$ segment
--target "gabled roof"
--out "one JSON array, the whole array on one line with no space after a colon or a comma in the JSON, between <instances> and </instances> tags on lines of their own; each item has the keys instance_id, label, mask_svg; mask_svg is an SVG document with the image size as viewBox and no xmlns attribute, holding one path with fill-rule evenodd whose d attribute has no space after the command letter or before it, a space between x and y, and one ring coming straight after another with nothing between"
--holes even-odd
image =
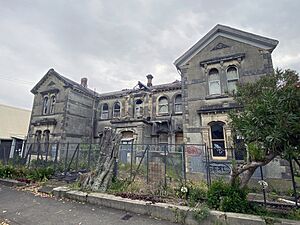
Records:
<instances>
[{"instance_id":1,"label":"gabled roof","mask_svg":"<svg viewBox=\"0 0 300 225\"><path fill-rule=\"evenodd\" d=\"M277 40L268 38L251 33L236 29L231 27L218 24L211 30L202 38L187 51L174 62L174 65L178 68L183 65L187 62L194 56L210 43L213 40L217 37L220 36L226 37L235 40L255 46L256 46L263 49L269 50L272 52L275 48L279 42Z\"/></svg>"},{"instance_id":2,"label":"gabled roof","mask_svg":"<svg viewBox=\"0 0 300 225\"><path fill-rule=\"evenodd\" d=\"M39 82L35 85L31 91L34 94L36 94L39 87L47 80L49 76L54 76L56 77L64 83L65 85L89 95L93 96L97 95L93 90L84 87L78 83L71 80L63 76L57 72L53 69L50 69Z\"/></svg>"}]
</instances>

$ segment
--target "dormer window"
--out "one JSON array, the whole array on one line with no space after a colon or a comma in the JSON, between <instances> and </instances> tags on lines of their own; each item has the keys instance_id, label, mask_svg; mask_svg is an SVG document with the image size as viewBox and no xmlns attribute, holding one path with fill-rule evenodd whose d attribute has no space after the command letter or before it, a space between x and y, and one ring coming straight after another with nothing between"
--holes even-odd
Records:
<instances>
[{"instance_id":1,"label":"dormer window","mask_svg":"<svg viewBox=\"0 0 300 225\"><path fill-rule=\"evenodd\" d=\"M169 113L168 100L166 97L163 96L159 98L158 103L158 113L161 114L167 114Z\"/></svg>"},{"instance_id":2,"label":"dormer window","mask_svg":"<svg viewBox=\"0 0 300 225\"><path fill-rule=\"evenodd\" d=\"M109 112L109 108L107 103L105 103L102 105L101 114L101 119L108 119Z\"/></svg>"},{"instance_id":3,"label":"dormer window","mask_svg":"<svg viewBox=\"0 0 300 225\"><path fill-rule=\"evenodd\" d=\"M229 66L226 72L227 78L227 85L228 91L229 93L233 93L236 92L237 88L237 83L239 78L238 73L238 71L236 67L234 66Z\"/></svg>"},{"instance_id":4,"label":"dormer window","mask_svg":"<svg viewBox=\"0 0 300 225\"><path fill-rule=\"evenodd\" d=\"M219 72L216 68L211 68L208 75L209 87L209 94L212 95L220 95L221 93L220 77Z\"/></svg>"},{"instance_id":5,"label":"dormer window","mask_svg":"<svg viewBox=\"0 0 300 225\"><path fill-rule=\"evenodd\" d=\"M120 103L119 102L115 102L113 108L113 117L115 118L119 118L120 116L120 109L121 111Z\"/></svg>"}]
</instances>

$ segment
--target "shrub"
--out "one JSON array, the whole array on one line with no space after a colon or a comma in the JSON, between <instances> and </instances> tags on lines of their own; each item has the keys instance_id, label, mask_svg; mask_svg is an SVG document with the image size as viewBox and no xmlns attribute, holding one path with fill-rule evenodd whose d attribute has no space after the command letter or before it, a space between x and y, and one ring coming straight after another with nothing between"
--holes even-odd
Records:
<instances>
[{"instance_id":1,"label":"shrub","mask_svg":"<svg viewBox=\"0 0 300 225\"><path fill-rule=\"evenodd\" d=\"M192 183L188 185L188 199L190 206L195 206L198 202L202 202L207 199L207 193L208 189L206 184L202 182L198 182L196 183Z\"/></svg>"},{"instance_id":2,"label":"shrub","mask_svg":"<svg viewBox=\"0 0 300 225\"><path fill-rule=\"evenodd\" d=\"M41 181L45 179L48 179L54 174L54 170L50 167L46 167L44 168L39 168L31 169L29 170L27 175L26 178L36 181Z\"/></svg>"},{"instance_id":3,"label":"shrub","mask_svg":"<svg viewBox=\"0 0 300 225\"><path fill-rule=\"evenodd\" d=\"M230 185L221 180L220 180L213 182L207 193L208 200L207 202L209 206L210 207L214 209L220 210L228 212L239 212L243 213L249 211L249 207L250 207L247 200L247 192L245 189L241 189L236 185Z\"/></svg>"}]
</instances>

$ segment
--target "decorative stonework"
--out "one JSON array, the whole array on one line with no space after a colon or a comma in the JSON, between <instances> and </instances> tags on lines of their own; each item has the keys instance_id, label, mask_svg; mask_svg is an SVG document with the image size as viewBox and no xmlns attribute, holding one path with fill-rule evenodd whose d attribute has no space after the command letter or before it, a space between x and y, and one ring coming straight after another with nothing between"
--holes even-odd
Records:
<instances>
[{"instance_id":1,"label":"decorative stonework","mask_svg":"<svg viewBox=\"0 0 300 225\"><path fill-rule=\"evenodd\" d=\"M222 43L218 43L212 50L211 48L211 51L218 50L225 48L231 47Z\"/></svg>"}]
</instances>

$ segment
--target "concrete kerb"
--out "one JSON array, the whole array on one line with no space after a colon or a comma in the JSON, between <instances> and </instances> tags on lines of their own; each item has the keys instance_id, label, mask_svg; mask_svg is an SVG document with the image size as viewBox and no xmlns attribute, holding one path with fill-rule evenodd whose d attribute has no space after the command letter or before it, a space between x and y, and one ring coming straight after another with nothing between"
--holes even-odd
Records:
<instances>
[{"instance_id":1,"label":"concrete kerb","mask_svg":"<svg viewBox=\"0 0 300 225\"><path fill-rule=\"evenodd\" d=\"M23 186L27 186L27 184L23 182L20 182L16 180L10 179L4 179L0 178L0 184L11 187L14 187L19 186L17 187Z\"/></svg>"},{"instance_id":2,"label":"concrete kerb","mask_svg":"<svg viewBox=\"0 0 300 225\"><path fill-rule=\"evenodd\" d=\"M71 190L66 187L53 188L53 195L59 198L66 198L101 206L108 207L134 213L141 214L173 222L176 222L188 225L196 225L200 222L194 219L194 212L191 208L184 206L180 206L164 203L154 203L144 201L127 199L112 195L103 193L89 193ZM209 217L201 221L201 225L207 225L219 223L229 225L266 225L266 221L259 216L235 213L228 213L211 210ZM300 224L298 221L284 220L278 220L276 219L273 224L292 225Z\"/></svg>"}]
</instances>

